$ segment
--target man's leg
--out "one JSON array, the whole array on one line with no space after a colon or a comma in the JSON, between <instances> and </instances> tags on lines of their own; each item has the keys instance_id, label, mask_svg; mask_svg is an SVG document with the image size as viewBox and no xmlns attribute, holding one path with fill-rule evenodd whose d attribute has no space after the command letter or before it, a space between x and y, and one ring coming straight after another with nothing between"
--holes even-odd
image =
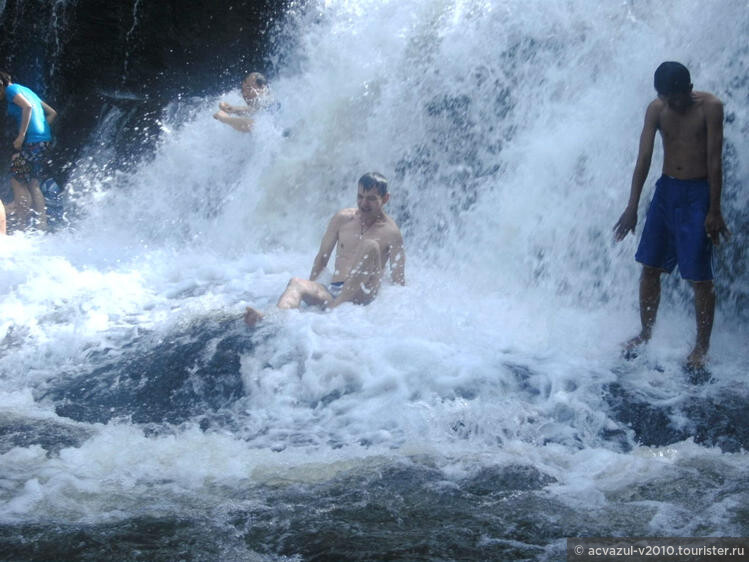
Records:
<instances>
[{"instance_id":1,"label":"man's leg","mask_svg":"<svg viewBox=\"0 0 749 562\"><path fill-rule=\"evenodd\" d=\"M40 183L38 179L32 178L28 186L28 190L31 198L31 205L36 214L35 220L37 228L44 231L47 231L47 220L45 199L40 187Z\"/></svg>"},{"instance_id":2,"label":"man's leg","mask_svg":"<svg viewBox=\"0 0 749 562\"><path fill-rule=\"evenodd\" d=\"M660 277L663 271L646 265L643 265L640 282L639 292L640 306L641 331L639 335L634 337L625 343L625 351L631 351L650 340L652 335L652 331L656 318L659 305L661 289Z\"/></svg>"},{"instance_id":3,"label":"man's leg","mask_svg":"<svg viewBox=\"0 0 749 562\"><path fill-rule=\"evenodd\" d=\"M30 211L32 200L30 193L26 185L14 178L11 178L11 186L13 190L14 198L14 222L17 229L24 230L28 223L28 216Z\"/></svg>"},{"instance_id":4,"label":"man's leg","mask_svg":"<svg viewBox=\"0 0 749 562\"><path fill-rule=\"evenodd\" d=\"M303 302L309 305L318 306L326 305L332 301L332 297L325 287L321 284L316 282L300 278L292 278L289 282L286 289L279 299L277 303L278 308L285 309L298 308Z\"/></svg>"},{"instance_id":5,"label":"man's leg","mask_svg":"<svg viewBox=\"0 0 749 562\"><path fill-rule=\"evenodd\" d=\"M4 204L0 200L0 235L4 235L7 234L6 217L5 209Z\"/></svg>"},{"instance_id":6,"label":"man's leg","mask_svg":"<svg viewBox=\"0 0 749 562\"><path fill-rule=\"evenodd\" d=\"M687 365L692 368L700 369L704 367L706 357L709 347L714 318L715 304L715 296L714 285L712 281L706 281L702 282L693 282L697 330L695 345L687 360Z\"/></svg>"},{"instance_id":7,"label":"man's leg","mask_svg":"<svg viewBox=\"0 0 749 562\"><path fill-rule=\"evenodd\" d=\"M277 303L278 308L283 309L298 308L302 302L310 305L334 307L345 302L351 302L355 304L369 304L375 297L380 287L381 271L381 260L379 246L374 240L363 240L359 247L355 263L357 263L345 281L340 295L334 300L332 296L322 284L301 278L292 278ZM262 320L263 314L251 307L247 307L244 317L244 321L248 326L253 327Z\"/></svg>"},{"instance_id":8,"label":"man's leg","mask_svg":"<svg viewBox=\"0 0 749 562\"><path fill-rule=\"evenodd\" d=\"M329 306L334 307L345 302L365 305L371 303L378 293L381 282L381 259L379 245L373 240L365 239L360 242L355 261L356 265L345 280L340 294Z\"/></svg>"},{"instance_id":9,"label":"man's leg","mask_svg":"<svg viewBox=\"0 0 749 562\"><path fill-rule=\"evenodd\" d=\"M292 278L277 303L278 309L286 309L299 308L302 302L311 305L323 306L327 305L333 301L332 297L325 287L319 283L301 278ZM249 327L253 327L259 323L264 317L263 313L251 307L247 307L244 317L244 321Z\"/></svg>"}]
</instances>

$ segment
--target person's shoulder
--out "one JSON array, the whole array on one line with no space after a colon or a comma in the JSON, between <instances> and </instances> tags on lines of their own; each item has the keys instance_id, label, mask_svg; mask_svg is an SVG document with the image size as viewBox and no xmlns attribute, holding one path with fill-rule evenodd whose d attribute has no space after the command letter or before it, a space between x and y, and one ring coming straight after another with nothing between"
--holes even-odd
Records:
<instances>
[{"instance_id":1,"label":"person's shoulder","mask_svg":"<svg viewBox=\"0 0 749 562\"><path fill-rule=\"evenodd\" d=\"M346 222L354 218L356 213L356 208L345 208L340 210L335 214L331 220L331 222L337 222L341 223Z\"/></svg>"},{"instance_id":2,"label":"person's shoulder","mask_svg":"<svg viewBox=\"0 0 749 562\"><path fill-rule=\"evenodd\" d=\"M663 100L658 97L656 97L649 103L646 110L646 114L655 114L659 113L666 108L666 104Z\"/></svg>"},{"instance_id":3,"label":"person's shoulder","mask_svg":"<svg viewBox=\"0 0 749 562\"><path fill-rule=\"evenodd\" d=\"M714 94L710 92L704 91L695 91L693 94L707 103L722 103L722 101Z\"/></svg>"},{"instance_id":4,"label":"person's shoulder","mask_svg":"<svg viewBox=\"0 0 749 562\"><path fill-rule=\"evenodd\" d=\"M715 110L723 107L723 103L718 97L711 93L707 92L700 91L694 93L706 109L711 109Z\"/></svg>"},{"instance_id":5,"label":"person's shoulder","mask_svg":"<svg viewBox=\"0 0 749 562\"><path fill-rule=\"evenodd\" d=\"M651 122L655 125L658 126L659 117L667 107L664 101L659 98L654 98L648 105L646 110L645 117L646 122Z\"/></svg>"},{"instance_id":6,"label":"person's shoulder","mask_svg":"<svg viewBox=\"0 0 749 562\"><path fill-rule=\"evenodd\" d=\"M390 216L386 215L386 227L388 231L395 237L399 240L402 240L402 235L400 229L397 224Z\"/></svg>"},{"instance_id":7,"label":"person's shoulder","mask_svg":"<svg viewBox=\"0 0 749 562\"><path fill-rule=\"evenodd\" d=\"M722 123L724 115L723 104L719 98L710 92L699 91L695 91L694 96L700 108L704 119L708 126L715 125L719 123Z\"/></svg>"}]
</instances>

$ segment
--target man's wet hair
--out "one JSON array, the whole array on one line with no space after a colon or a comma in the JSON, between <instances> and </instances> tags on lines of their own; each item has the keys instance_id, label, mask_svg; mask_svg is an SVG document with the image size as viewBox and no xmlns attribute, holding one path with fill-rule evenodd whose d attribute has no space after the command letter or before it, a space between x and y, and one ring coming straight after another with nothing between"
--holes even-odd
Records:
<instances>
[{"instance_id":1,"label":"man's wet hair","mask_svg":"<svg viewBox=\"0 0 749 562\"><path fill-rule=\"evenodd\" d=\"M258 72L252 72L245 76L247 77L243 80L247 80L253 77L255 86L261 88L267 86L268 82L264 75Z\"/></svg>"},{"instance_id":2,"label":"man's wet hair","mask_svg":"<svg viewBox=\"0 0 749 562\"><path fill-rule=\"evenodd\" d=\"M358 185L361 185L364 191L368 191L372 189L377 189L378 193L381 197L385 196L388 192L388 181L383 175L376 172L371 172L363 175L358 181Z\"/></svg>"},{"instance_id":3,"label":"man's wet hair","mask_svg":"<svg viewBox=\"0 0 749 562\"><path fill-rule=\"evenodd\" d=\"M659 95L669 95L690 92L692 84L690 74L688 70L683 64L672 61L662 62L656 70L654 76L654 86Z\"/></svg>"},{"instance_id":4,"label":"man's wet hair","mask_svg":"<svg viewBox=\"0 0 749 562\"><path fill-rule=\"evenodd\" d=\"M5 71L4 70L0 70L0 81L4 87L7 87L11 82L11 75Z\"/></svg>"}]
</instances>

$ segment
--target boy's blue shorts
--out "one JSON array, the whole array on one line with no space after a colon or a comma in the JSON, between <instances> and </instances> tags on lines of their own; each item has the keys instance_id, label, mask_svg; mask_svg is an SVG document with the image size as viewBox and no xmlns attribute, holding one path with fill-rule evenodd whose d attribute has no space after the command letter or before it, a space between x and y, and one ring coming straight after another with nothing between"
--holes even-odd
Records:
<instances>
[{"instance_id":1,"label":"boy's blue shorts","mask_svg":"<svg viewBox=\"0 0 749 562\"><path fill-rule=\"evenodd\" d=\"M707 236L704 225L710 202L710 191L707 179L683 180L664 175L656 182L656 189L650 205L639 246L635 258L642 264L669 272L678 264L682 278L692 281L708 281L713 279L712 258L712 244Z\"/></svg>"}]
</instances>

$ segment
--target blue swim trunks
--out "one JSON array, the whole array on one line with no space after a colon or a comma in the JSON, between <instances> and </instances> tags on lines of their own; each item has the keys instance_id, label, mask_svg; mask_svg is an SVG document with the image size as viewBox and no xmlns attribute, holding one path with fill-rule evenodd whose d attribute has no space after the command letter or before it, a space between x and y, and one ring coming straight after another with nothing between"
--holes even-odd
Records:
<instances>
[{"instance_id":1,"label":"blue swim trunks","mask_svg":"<svg viewBox=\"0 0 749 562\"><path fill-rule=\"evenodd\" d=\"M334 299L338 297L341 293L343 289L344 282L331 282L328 287L328 291Z\"/></svg>"},{"instance_id":2,"label":"blue swim trunks","mask_svg":"<svg viewBox=\"0 0 749 562\"><path fill-rule=\"evenodd\" d=\"M708 281L713 279L712 258L712 244L707 236L704 224L709 207L710 195L708 182L704 179L690 180L682 180L664 175L656 182L656 189L650 205L639 246L635 257L638 262L671 273L677 263L682 278L692 281Z\"/></svg>"}]
</instances>

